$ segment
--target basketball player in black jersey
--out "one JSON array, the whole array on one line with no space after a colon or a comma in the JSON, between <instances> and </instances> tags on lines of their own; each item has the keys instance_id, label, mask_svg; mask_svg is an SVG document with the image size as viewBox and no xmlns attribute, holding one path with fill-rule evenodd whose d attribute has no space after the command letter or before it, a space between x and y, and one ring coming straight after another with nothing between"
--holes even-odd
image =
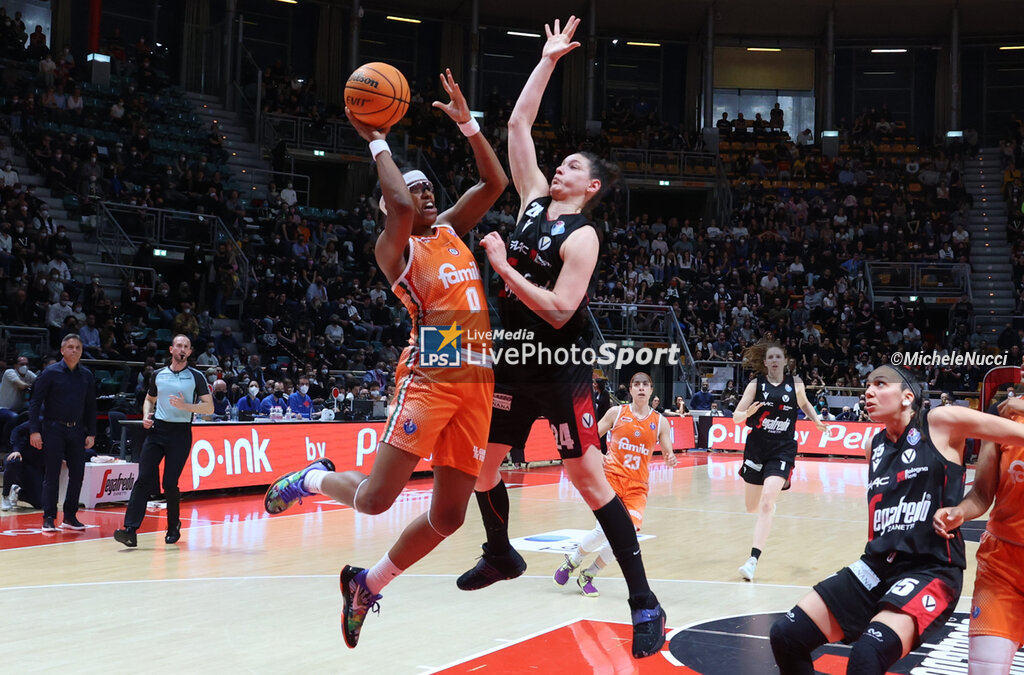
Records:
<instances>
[{"instance_id":1,"label":"basketball player in black jersey","mask_svg":"<svg viewBox=\"0 0 1024 675\"><path fill-rule=\"evenodd\" d=\"M860 559L819 584L771 627L772 650L782 675L814 675L811 653L826 642L841 640L852 645L847 674L884 675L891 666L922 642L930 629L944 625L952 613L961 593L963 570L966 563L964 543L959 531L949 541L935 532L931 521L940 507L958 505L963 498L965 474L963 455L965 438L974 437L1006 444L1024 443L1024 425L959 406L941 406L921 414L923 397L919 383L906 371L888 365L877 368L867 377L866 408L873 422L886 425L873 439L867 458L870 463L868 491L869 540Z\"/></svg>"},{"instance_id":2,"label":"basketball player in black jersey","mask_svg":"<svg viewBox=\"0 0 1024 675\"><path fill-rule=\"evenodd\" d=\"M743 366L758 373L747 385L733 415L733 420L738 423L746 422L750 429L745 443L740 475L746 483L745 502L747 513L757 513L750 558L739 569L740 576L752 582L758 561L771 529L776 503L781 491L788 490L798 448L795 433L798 406L822 433L828 430L808 400L802 379L785 373L787 356L780 343L763 341L743 350Z\"/></svg>"},{"instance_id":3,"label":"basketball player in black jersey","mask_svg":"<svg viewBox=\"0 0 1024 675\"><path fill-rule=\"evenodd\" d=\"M500 347L505 350L532 347L555 352L585 345L587 291L599 256L599 240L595 229L584 211L614 181L613 169L593 155L578 153L566 156L549 185L538 165L531 132L545 87L559 59L580 45L571 39L580 21L570 16L563 30L556 19L553 30L546 25L547 39L541 59L530 76L508 121L508 146L511 175L522 203L518 224L507 245L495 231L481 240L492 266L506 284L499 296L499 307L506 336ZM475 566L456 581L462 590L477 590L500 580L521 576L527 564L510 545L508 535L509 501L498 468L511 447L523 447L534 421L542 415L550 423L566 473L595 514L610 543L627 583L633 626L632 654L638 658L656 654L664 642L665 614L647 582L634 527L627 511L605 478L591 390L592 366L586 363L559 363L541 358L513 363L501 358L495 365L495 391L487 454L475 488L487 535L483 555ZM525 332L514 339L506 335L510 331Z\"/></svg>"}]
</instances>

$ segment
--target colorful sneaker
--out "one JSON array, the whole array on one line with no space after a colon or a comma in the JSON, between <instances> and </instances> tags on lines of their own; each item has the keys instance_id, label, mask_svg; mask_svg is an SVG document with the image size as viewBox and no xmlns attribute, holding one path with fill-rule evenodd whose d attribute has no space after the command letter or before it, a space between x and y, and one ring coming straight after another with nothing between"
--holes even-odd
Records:
<instances>
[{"instance_id":1,"label":"colorful sneaker","mask_svg":"<svg viewBox=\"0 0 1024 675\"><path fill-rule=\"evenodd\" d=\"M634 658L643 658L658 653L665 642L665 633L666 615L660 604L652 609L640 609L632 612L633 633L632 654Z\"/></svg>"},{"instance_id":2,"label":"colorful sneaker","mask_svg":"<svg viewBox=\"0 0 1024 675\"><path fill-rule=\"evenodd\" d=\"M484 588L498 581L513 579L522 575L527 567L526 563L519 553L512 548L506 554L500 555L489 554L486 542L482 547L484 552L474 567L461 575L457 580L457 587L462 590L476 590Z\"/></svg>"},{"instance_id":3,"label":"colorful sneaker","mask_svg":"<svg viewBox=\"0 0 1024 675\"><path fill-rule=\"evenodd\" d=\"M751 556L738 570L741 577L748 581L753 581L758 561L756 557Z\"/></svg>"},{"instance_id":4,"label":"colorful sneaker","mask_svg":"<svg viewBox=\"0 0 1024 675\"><path fill-rule=\"evenodd\" d=\"M577 582L582 594L588 597L599 597L599 591L593 583L594 575L590 574L586 571L582 571L579 575Z\"/></svg>"},{"instance_id":5,"label":"colorful sneaker","mask_svg":"<svg viewBox=\"0 0 1024 675\"><path fill-rule=\"evenodd\" d=\"M297 502L301 504L303 497L314 495L303 487L303 480L306 474L312 469L335 471L335 466L331 460L324 458L313 462L303 469L284 475L272 483L265 496L264 502L266 511L271 514L281 513Z\"/></svg>"},{"instance_id":6,"label":"colorful sneaker","mask_svg":"<svg viewBox=\"0 0 1024 675\"><path fill-rule=\"evenodd\" d=\"M553 576L554 582L559 586L564 586L568 581L571 575L578 567L571 562L570 556L566 553L564 562L555 572Z\"/></svg>"},{"instance_id":7,"label":"colorful sneaker","mask_svg":"<svg viewBox=\"0 0 1024 675\"><path fill-rule=\"evenodd\" d=\"M358 642L362 625L369 611L379 613L379 600L383 598L381 594L372 594L366 586L365 582L367 574L365 569L346 565L340 575L340 584L344 602L341 623L345 642L349 648L355 648Z\"/></svg>"}]
</instances>

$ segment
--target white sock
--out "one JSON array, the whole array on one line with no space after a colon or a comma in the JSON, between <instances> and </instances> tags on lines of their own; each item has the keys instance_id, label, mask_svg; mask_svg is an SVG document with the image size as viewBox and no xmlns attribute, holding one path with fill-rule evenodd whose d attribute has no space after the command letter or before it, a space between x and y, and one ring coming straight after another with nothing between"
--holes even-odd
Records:
<instances>
[{"instance_id":1,"label":"white sock","mask_svg":"<svg viewBox=\"0 0 1024 675\"><path fill-rule=\"evenodd\" d=\"M367 587L372 593L377 594L390 582L404 571L398 568L391 560L388 554L385 554L382 559L367 571L366 582Z\"/></svg>"},{"instance_id":2,"label":"white sock","mask_svg":"<svg viewBox=\"0 0 1024 675\"><path fill-rule=\"evenodd\" d=\"M309 492L320 494L322 491L322 482L329 472L324 470L310 470L303 476L303 487Z\"/></svg>"}]
</instances>

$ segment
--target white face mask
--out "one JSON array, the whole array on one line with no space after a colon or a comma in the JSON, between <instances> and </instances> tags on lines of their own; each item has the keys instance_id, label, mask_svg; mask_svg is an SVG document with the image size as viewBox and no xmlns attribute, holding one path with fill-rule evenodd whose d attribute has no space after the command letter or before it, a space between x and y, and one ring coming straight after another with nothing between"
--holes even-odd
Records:
<instances>
[{"instance_id":1,"label":"white face mask","mask_svg":"<svg viewBox=\"0 0 1024 675\"><path fill-rule=\"evenodd\" d=\"M304 396L308 391L310 386L306 385L301 385L299 389L300 389L300 391Z\"/></svg>"},{"instance_id":2,"label":"white face mask","mask_svg":"<svg viewBox=\"0 0 1024 675\"><path fill-rule=\"evenodd\" d=\"M26 365L22 365L17 368L17 372L21 375L23 376L27 374L28 370L28 366Z\"/></svg>"},{"instance_id":3,"label":"white face mask","mask_svg":"<svg viewBox=\"0 0 1024 675\"><path fill-rule=\"evenodd\" d=\"M259 389L258 387L250 387L249 390L250 396L253 397L257 396Z\"/></svg>"}]
</instances>

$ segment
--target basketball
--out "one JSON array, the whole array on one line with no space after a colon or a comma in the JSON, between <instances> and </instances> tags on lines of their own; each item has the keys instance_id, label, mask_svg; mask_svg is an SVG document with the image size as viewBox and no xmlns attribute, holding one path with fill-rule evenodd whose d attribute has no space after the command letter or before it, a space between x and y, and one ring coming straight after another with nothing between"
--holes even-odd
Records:
<instances>
[{"instance_id":1,"label":"basketball","mask_svg":"<svg viewBox=\"0 0 1024 675\"><path fill-rule=\"evenodd\" d=\"M345 88L345 103L355 118L367 125L378 129L392 126L406 114L410 100L410 90L407 80L399 70L388 64L380 62L373 62L362 65L353 72L348 79Z\"/></svg>"}]
</instances>

